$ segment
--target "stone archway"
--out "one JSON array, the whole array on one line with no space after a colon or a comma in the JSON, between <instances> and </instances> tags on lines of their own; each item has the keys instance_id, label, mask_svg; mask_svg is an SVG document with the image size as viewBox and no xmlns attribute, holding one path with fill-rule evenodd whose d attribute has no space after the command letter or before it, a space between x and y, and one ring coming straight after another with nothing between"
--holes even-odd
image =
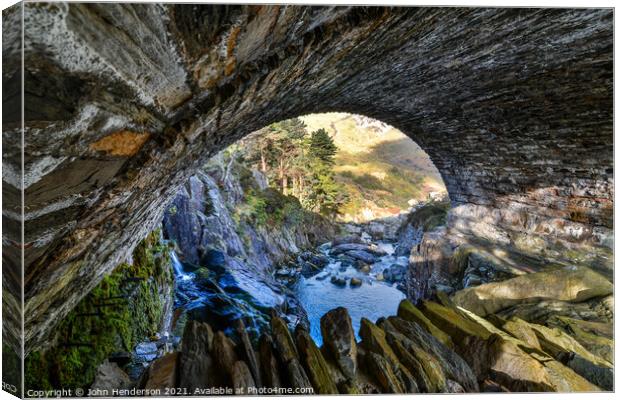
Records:
<instances>
[{"instance_id":1,"label":"stone archway","mask_svg":"<svg viewBox=\"0 0 620 400\"><path fill-rule=\"evenodd\" d=\"M25 322L26 350L39 347L52 327L160 220L164 207L193 171L220 148L269 123L306 113L335 110L366 115L391 124L406 133L428 153L443 176L455 209L450 223L466 234L483 236L489 232L512 243L521 237L535 237L557 249L595 246L611 252L613 212L612 87L613 10L423 8L86 4L26 4L22 22L20 5L6 11L4 30L4 155L5 237L2 257L9 268L4 285L19 298L21 245L20 210L21 121L20 104L21 66L19 33L24 22L24 86Z\"/></svg>"}]
</instances>

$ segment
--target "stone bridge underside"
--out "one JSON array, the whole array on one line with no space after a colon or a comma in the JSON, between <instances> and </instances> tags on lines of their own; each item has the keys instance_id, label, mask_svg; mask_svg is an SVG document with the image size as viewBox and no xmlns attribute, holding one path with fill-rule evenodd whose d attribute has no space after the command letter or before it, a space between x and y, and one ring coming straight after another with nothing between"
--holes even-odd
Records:
<instances>
[{"instance_id":1,"label":"stone bridge underside","mask_svg":"<svg viewBox=\"0 0 620 400\"><path fill-rule=\"evenodd\" d=\"M613 10L414 8L354 8L350 7L72 4L27 4L24 13L24 107L25 331L27 352L46 343L54 325L159 222L165 207L182 183L214 153L245 135L275 121L309 113L339 111L366 115L398 127L426 150L444 178L453 206L449 224L460 235L489 239L539 257L569 260L587 250L601 270L611 271L613 206L612 67ZM21 147L20 8L6 11L4 27L4 175L4 283L19 303ZM5 299L5 309L12 306L10 296ZM16 334L15 326L4 326Z\"/></svg>"}]
</instances>

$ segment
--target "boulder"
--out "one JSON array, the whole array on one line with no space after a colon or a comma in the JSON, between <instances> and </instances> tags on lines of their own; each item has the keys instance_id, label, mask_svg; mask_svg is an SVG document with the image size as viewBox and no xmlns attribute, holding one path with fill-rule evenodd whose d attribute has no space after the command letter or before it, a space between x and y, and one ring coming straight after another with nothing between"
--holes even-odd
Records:
<instances>
[{"instance_id":1,"label":"boulder","mask_svg":"<svg viewBox=\"0 0 620 400\"><path fill-rule=\"evenodd\" d=\"M486 284L471 288L464 289L456 293L453 299L456 304L481 316L495 313L501 310L520 303L533 302L543 300L557 300L569 302L582 302L591 298L609 295L613 290L613 285L603 276L585 267L567 267L560 269L523 275L503 281Z\"/></svg>"},{"instance_id":2,"label":"boulder","mask_svg":"<svg viewBox=\"0 0 620 400\"><path fill-rule=\"evenodd\" d=\"M315 390L315 393L322 394L338 394L338 390L332 376L328 365L323 355L315 343L306 330L297 327L296 334L296 342L300 357L309 378Z\"/></svg>"},{"instance_id":3,"label":"boulder","mask_svg":"<svg viewBox=\"0 0 620 400\"><path fill-rule=\"evenodd\" d=\"M400 282L404 280L407 272L408 267L398 264L392 264L390 267L383 270L383 274L385 281L393 283Z\"/></svg>"},{"instance_id":4,"label":"boulder","mask_svg":"<svg viewBox=\"0 0 620 400\"><path fill-rule=\"evenodd\" d=\"M387 254L387 253L376 246L371 244L359 243L345 243L339 245L333 246L330 251L332 255L337 255L343 253L347 253L351 251L364 251L373 255L378 256L383 256Z\"/></svg>"},{"instance_id":5,"label":"boulder","mask_svg":"<svg viewBox=\"0 0 620 400\"><path fill-rule=\"evenodd\" d=\"M337 236L332 242L332 246L336 246L344 244L358 243L359 244L363 243L359 235L357 234L351 234L347 235Z\"/></svg>"},{"instance_id":6,"label":"boulder","mask_svg":"<svg viewBox=\"0 0 620 400\"><path fill-rule=\"evenodd\" d=\"M330 311L321 317L320 324L324 347L328 352L345 377L352 379L356 376L357 366L357 345L354 331L352 325L351 319L346 308L339 307Z\"/></svg>"},{"instance_id":7,"label":"boulder","mask_svg":"<svg viewBox=\"0 0 620 400\"><path fill-rule=\"evenodd\" d=\"M159 389L163 391L167 388L173 388L177 387L176 385L177 369L178 353L169 353L158 359L149 367L148 373L148 378L145 385L145 389Z\"/></svg>"},{"instance_id":8,"label":"boulder","mask_svg":"<svg viewBox=\"0 0 620 400\"><path fill-rule=\"evenodd\" d=\"M338 276L332 276L330 280L331 283L337 286L343 287L346 286L346 279Z\"/></svg>"},{"instance_id":9,"label":"boulder","mask_svg":"<svg viewBox=\"0 0 620 400\"><path fill-rule=\"evenodd\" d=\"M182 347L178 362L179 380L179 386L187 388L191 392L206 385L213 383L209 379L213 372L213 360L210 354L213 346L213 332L208 324L190 320L186 324L182 340Z\"/></svg>"},{"instance_id":10,"label":"boulder","mask_svg":"<svg viewBox=\"0 0 620 400\"><path fill-rule=\"evenodd\" d=\"M362 284L362 280L358 278L353 277L350 281L350 286L353 287L360 287Z\"/></svg>"},{"instance_id":11,"label":"boulder","mask_svg":"<svg viewBox=\"0 0 620 400\"><path fill-rule=\"evenodd\" d=\"M262 334L259 340L259 355L262 374L261 376L264 387L271 388L275 388L282 387L279 371L279 366L273 350L273 342L270 335Z\"/></svg>"},{"instance_id":12,"label":"boulder","mask_svg":"<svg viewBox=\"0 0 620 400\"><path fill-rule=\"evenodd\" d=\"M105 360L98 368L95 374L95 378L93 384L91 385L91 389L107 390L111 394L113 389L125 389L130 387L132 382L130 378L116 363Z\"/></svg>"},{"instance_id":13,"label":"boulder","mask_svg":"<svg viewBox=\"0 0 620 400\"><path fill-rule=\"evenodd\" d=\"M448 347L452 347L453 345L452 341L449 335L448 335L435 326L423 313L408 300L404 299L399 305L397 313L398 317L405 319L405 320L419 324L438 340Z\"/></svg>"},{"instance_id":14,"label":"boulder","mask_svg":"<svg viewBox=\"0 0 620 400\"><path fill-rule=\"evenodd\" d=\"M350 250L352 251L347 251L345 254L353 258L361 261L367 264L373 264L377 261L377 257L369 252L368 251L360 250Z\"/></svg>"},{"instance_id":15,"label":"boulder","mask_svg":"<svg viewBox=\"0 0 620 400\"><path fill-rule=\"evenodd\" d=\"M293 340L287 325L281 318L274 314L271 319L271 330L277 356L279 357L284 364L288 364L290 361L298 358L298 354Z\"/></svg>"}]
</instances>

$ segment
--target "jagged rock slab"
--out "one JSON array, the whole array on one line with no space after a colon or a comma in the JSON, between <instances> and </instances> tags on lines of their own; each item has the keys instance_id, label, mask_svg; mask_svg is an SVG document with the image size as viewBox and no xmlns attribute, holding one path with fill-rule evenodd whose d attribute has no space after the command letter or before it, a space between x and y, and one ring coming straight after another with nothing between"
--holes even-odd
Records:
<instances>
[{"instance_id":1,"label":"jagged rock slab","mask_svg":"<svg viewBox=\"0 0 620 400\"><path fill-rule=\"evenodd\" d=\"M328 312L320 319L321 331L324 342L324 346L328 351L330 355L345 376L350 379L355 378L357 367L357 344L350 316L345 308L339 307Z\"/></svg>"},{"instance_id":2,"label":"jagged rock slab","mask_svg":"<svg viewBox=\"0 0 620 400\"><path fill-rule=\"evenodd\" d=\"M456 304L477 314L483 316L494 313L519 303L531 302L543 300L557 300L571 302L582 302L594 297L605 296L613 292L613 284L599 274L585 267L573 268L567 267L560 269L523 275L500 282L491 283L459 291L454 295L453 300Z\"/></svg>"}]
</instances>

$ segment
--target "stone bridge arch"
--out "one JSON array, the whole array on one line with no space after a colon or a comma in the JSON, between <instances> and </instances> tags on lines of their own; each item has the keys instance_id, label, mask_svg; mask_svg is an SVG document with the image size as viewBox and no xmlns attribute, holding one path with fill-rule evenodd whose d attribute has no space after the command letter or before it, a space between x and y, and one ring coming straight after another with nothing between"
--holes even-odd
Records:
<instances>
[{"instance_id":1,"label":"stone bridge arch","mask_svg":"<svg viewBox=\"0 0 620 400\"><path fill-rule=\"evenodd\" d=\"M4 87L3 177L5 232L2 255L9 271L3 281L19 302L21 244L21 161L24 152L25 337L27 351L40 346L56 322L111 270L160 219L162 212L179 187L209 156L237 139L272 122L312 112L339 111L366 115L396 126L421 146L431 157L443 177L453 204L451 225L465 235L491 235L514 244L517 239L540 238L543 244L529 249L538 256L564 257L562 250L594 246L610 253L613 232L612 65L613 12L609 9L529 9L344 7L25 3L23 21L19 5L5 12L3 29ZM20 105L22 77L25 90L23 116ZM23 24L24 71L20 58Z\"/></svg>"}]
</instances>

